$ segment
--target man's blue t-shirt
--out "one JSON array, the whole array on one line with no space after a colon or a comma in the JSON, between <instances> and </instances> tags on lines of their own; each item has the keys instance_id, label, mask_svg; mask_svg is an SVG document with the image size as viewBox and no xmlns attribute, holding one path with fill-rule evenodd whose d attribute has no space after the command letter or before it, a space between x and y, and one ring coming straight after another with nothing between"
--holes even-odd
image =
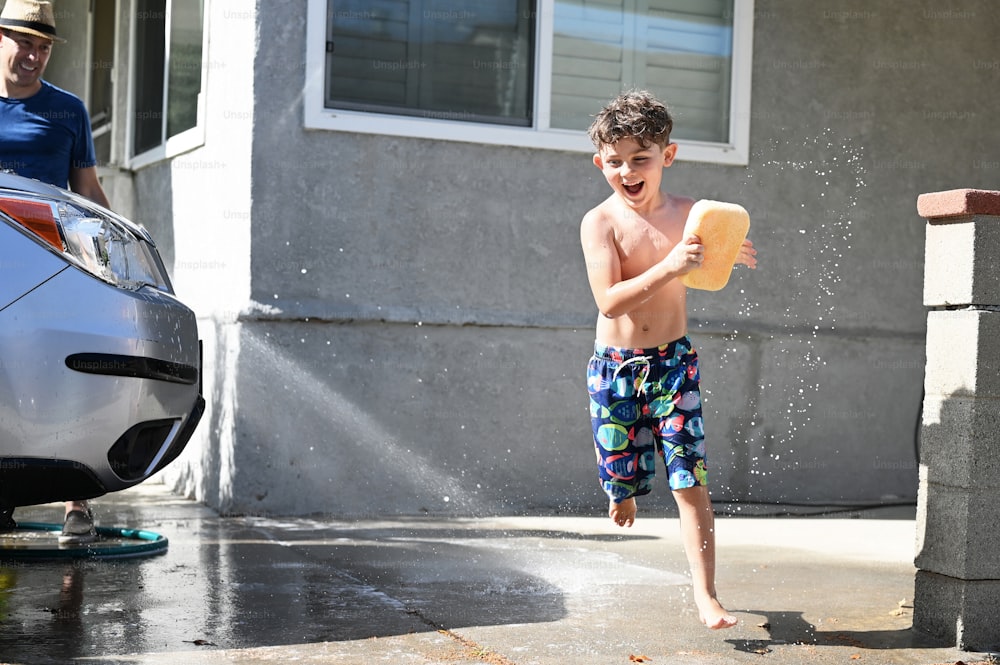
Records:
<instances>
[{"instance_id":1,"label":"man's blue t-shirt","mask_svg":"<svg viewBox=\"0 0 1000 665\"><path fill-rule=\"evenodd\" d=\"M20 175L68 189L70 168L88 168L96 165L96 157L90 127L89 115L82 101L72 94L42 80L42 89L30 98L18 99L0 97L0 170L10 170Z\"/></svg>"}]
</instances>

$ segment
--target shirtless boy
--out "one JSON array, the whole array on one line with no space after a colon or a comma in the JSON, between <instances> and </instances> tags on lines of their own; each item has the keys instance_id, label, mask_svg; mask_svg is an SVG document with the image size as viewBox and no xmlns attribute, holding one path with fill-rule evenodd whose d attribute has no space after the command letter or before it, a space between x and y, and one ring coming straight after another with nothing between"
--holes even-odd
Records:
<instances>
[{"instance_id":1,"label":"shirtless boy","mask_svg":"<svg viewBox=\"0 0 1000 665\"><path fill-rule=\"evenodd\" d=\"M713 629L733 627L738 621L718 602L715 586L714 515L707 484L697 355L687 335L686 288L677 278L701 265L705 253L698 236L683 237L683 228L694 199L664 193L660 188L663 172L674 160L678 146L669 140L673 121L667 108L646 91L632 91L614 100L599 113L588 131L598 151L593 160L614 192L582 218L581 241L591 288L598 307L595 352L587 368L593 430L601 483L610 500L609 515L618 526L632 526L636 516L636 497L649 493L657 454L664 459L673 496L678 506L682 539L692 575L695 599L701 621ZM755 251L751 241L744 242L736 262L756 268Z\"/></svg>"}]
</instances>

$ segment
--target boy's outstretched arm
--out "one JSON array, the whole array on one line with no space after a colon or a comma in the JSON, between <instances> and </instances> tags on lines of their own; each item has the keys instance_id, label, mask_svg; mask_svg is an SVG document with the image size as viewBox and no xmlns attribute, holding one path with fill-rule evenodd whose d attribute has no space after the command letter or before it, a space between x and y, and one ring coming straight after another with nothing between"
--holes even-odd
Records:
<instances>
[{"instance_id":1,"label":"boy's outstretched arm","mask_svg":"<svg viewBox=\"0 0 1000 665\"><path fill-rule=\"evenodd\" d=\"M595 209L586 215L581 224L581 241L591 289L600 312L606 317L614 318L631 312L655 295L656 290L668 282L700 266L704 257L704 248L696 236L686 237L672 249L668 255L637 276L627 279L622 278L621 261L614 235L613 226L599 210Z\"/></svg>"},{"instance_id":2,"label":"boy's outstretched arm","mask_svg":"<svg viewBox=\"0 0 1000 665\"><path fill-rule=\"evenodd\" d=\"M756 256L757 252L752 243L749 239L745 239L737 256L735 263L746 265L752 269L756 269L757 263Z\"/></svg>"}]
</instances>

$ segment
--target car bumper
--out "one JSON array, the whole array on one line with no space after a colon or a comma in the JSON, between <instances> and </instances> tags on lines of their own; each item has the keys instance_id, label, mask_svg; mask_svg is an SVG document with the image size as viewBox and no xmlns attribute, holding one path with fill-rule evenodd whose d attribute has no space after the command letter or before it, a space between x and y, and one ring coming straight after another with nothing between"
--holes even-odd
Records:
<instances>
[{"instance_id":1,"label":"car bumper","mask_svg":"<svg viewBox=\"0 0 1000 665\"><path fill-rule=\"evenodd\" d=\"M0 374L0 503L15 506L60 500L90 498L138 484L177 457L189 440L205 409L200 387L201 353L194 313L172 296L152 288L130 291L111 286L72 266L67 268L0 312L0 345L5 355Z\"/></svg>"}]
</instances>

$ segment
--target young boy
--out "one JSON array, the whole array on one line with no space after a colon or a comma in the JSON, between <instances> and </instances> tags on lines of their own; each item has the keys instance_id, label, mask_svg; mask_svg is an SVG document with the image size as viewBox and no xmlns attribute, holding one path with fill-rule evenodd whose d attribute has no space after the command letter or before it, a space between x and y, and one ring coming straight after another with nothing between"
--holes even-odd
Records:
<instances>
[{"instance_id":1,"label":"young boy","mask_svg":"<svg viewBox=\"0 0 1000 665\"><path fill-rule=\"evenodd\" d=\"M666 462L670 486L680 513L681 533L693 580L694 594L701 621L713 629L733 627L738 621L717 601L715 585L714 514L707 486L697 355L687 335L686 288L677 278L701 265L705 250L696 236L683 237L683 227L694 200L660 191L661 177L676 157L677 145L670 142L672 119L667 107L646 91L632 91L614 100L599 113L588 131L598 151L593 160L614 192L582 218L581 240L591 288L600 312L596 327L595 353L587 367L593 431L602 485L610 499L609 516L620 526L631 526L636 516L635 497L649 493L657 452ZM755 249L746 240L736 261L755 269Z\"/></svg>"}]
</instances>

